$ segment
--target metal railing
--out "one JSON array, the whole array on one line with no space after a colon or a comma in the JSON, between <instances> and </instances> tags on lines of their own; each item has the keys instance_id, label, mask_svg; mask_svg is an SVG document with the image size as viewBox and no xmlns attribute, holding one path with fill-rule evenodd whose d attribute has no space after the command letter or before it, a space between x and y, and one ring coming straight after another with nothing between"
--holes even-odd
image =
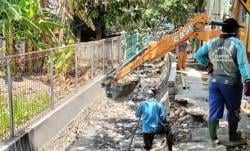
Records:
<instances>
[{"instance_id":1,"label":"metal railing","mask_svg":"<svg viewBox=\"0 0 250 151\"><path fill-rule=\"evenodd\" d=\"M149 32L137 33L139 32L131 33L124 33L121 35L122 39L123 46L126 50L124 54L124 59L127 60L128 60L134 56L146 47L147 47L150 42L153 41L157 41L161 39L163 37L169 35L170 30L163 30L159 31Z\"/></svg>"},{"instance_id":2,"label":"metal railing","mask_svg":"<svg viewBox=\"0 0 250 151\"><path fill-rule=\"evenodd\" d=\"M0 140L3 140L9 137L13 137L24 130L33 122L62 102L66 96L95 77L104 73L117 64L122 63L123 51L121 48L121 37L115 37L113 38L97 41L83 43L62 47L11 56L5 57L0 60Z\"/></svg>"}]
</instances>

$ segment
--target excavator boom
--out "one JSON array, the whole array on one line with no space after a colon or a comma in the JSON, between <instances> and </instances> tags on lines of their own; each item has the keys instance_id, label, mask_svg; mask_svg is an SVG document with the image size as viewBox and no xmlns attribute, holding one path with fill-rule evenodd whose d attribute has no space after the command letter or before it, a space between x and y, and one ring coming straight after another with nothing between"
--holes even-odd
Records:
<instances>
[{"instance_id":1,"label":"excavator boom","mask_svg":"<svg viewBox=\"0 0 250 151\"><path fill-rule=\"evenodd\" d=\"M120 66L109 73L107 75L105 79L103 80L102 85L106 88L106 92L108 97L112 97L113 93L112 95L111 89L114 88L118 81L138 67L144 63L148 61L153 62L162 57L167 53L173 50L180 44L187 40L196 38L201 40L206 41L215 37L219 35L220 34L220 30L205 28L205 27L211 23L209 16L206 14L199 14L199 15L193 18L186 24L184 26L174 33L170 35L164 36L161 40L157 41L154 41L149 44L147 48L144 49L136 55L126 62Z\"/></svg>"},{"instance_id":2,"label":"excavator boom","mask_svg":"<svg viewBox=\"0 0 250 151\"><path fill-rule=\"evenodd\" d=\"M240 0L241 3L245 8L248 12L249 14L250 12L250 0Z\"/></svg>"}]
</instances>

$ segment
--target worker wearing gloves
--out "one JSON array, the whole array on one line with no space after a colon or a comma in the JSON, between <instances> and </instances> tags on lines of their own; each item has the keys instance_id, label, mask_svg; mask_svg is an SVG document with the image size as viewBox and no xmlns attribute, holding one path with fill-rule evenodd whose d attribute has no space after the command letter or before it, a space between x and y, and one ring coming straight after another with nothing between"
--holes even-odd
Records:
<instances>
[{"instance_id":1,"label":"worker wearing gloves","mask_svg":"<svg viewBox=\"0 0 250 151\"><path fill-rule=\"evenodd\" d=\"M209 112L208 127L213 146L219 143L217 135L217 128L219 124L219 119L223 118L224 106L225 105L228 111L227 116L229 132L229 141L236 141L242 139L241 133L237 131L238 125L240 118L239 114L240 112L240 106L242 97L243 85L244 87L244 94L250 96L250 71L245 48L242 42L237 38L240 26L236 20L232 18L224 20L222 27L222 33L220 36L209 41L200 48L195 55L195 58L202 64L206 66L210 75L209 84Z\"/></svg>"},{"instance_id":2,"label":"worker wearing gloves","mask_svg":"<svg viewBox=\"0 0 250 151\"><path fill-rule=\"evenodd\" d=\"M148 90L147 93L148 98L144 101L142 101L137 109L136 113L136 117L140 118L141 116L142 122L142 127L144 143L144 148L145 150L149 150L152 148L153 140L155 135L163 130L163 128L162 124L165 124L166 122L166 112L163 104L154 98L154 93L152 90Z\"/></svg>"}]
</instances>

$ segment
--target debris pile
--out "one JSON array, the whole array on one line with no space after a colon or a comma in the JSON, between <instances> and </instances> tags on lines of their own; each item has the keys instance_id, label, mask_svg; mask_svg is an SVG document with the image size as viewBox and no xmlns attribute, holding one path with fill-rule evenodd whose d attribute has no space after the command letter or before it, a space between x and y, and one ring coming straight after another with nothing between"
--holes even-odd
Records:
<instances>
[{"instance_id":1,"label":"debris pile","mask_svg":"<svg viewBox=\"0 0 250 151\"><path fill-rule=\"evenodd\" d=\"M167 74L169 74L168 71L169 66L168 65L168 61L166 60L164 61L158 62L154 64L146 63L142 66L136 71L135 71L130 75L127 77L129 78L133 77L139 79L139 82L130 96L130 100L131 99L134 101L139 102L141 101L146 97L145 92L150 89L154 91L156 93L158 93L160 90L160 87L162 83L165 79ZM167 91L165 90L161 90L161 91Z\"/></svg>"},{"instance_id":2,"label":"debris pile","mask_svg":"<svg viewBox=\"0 0 250 151\"><path fill-rule=\"evenodd\" d=\"M206 121L202 120L201 120L195 116L192 115L187 112L187 105L186 101L178 101L178 100L170 103L170 117L169 115L172 131L172 132L174 135L174 144L183 143L184 143L188 142L192 140L191 136L191 132L195 129L203 127L207 125Z\"/></svg>"}]
</instances>

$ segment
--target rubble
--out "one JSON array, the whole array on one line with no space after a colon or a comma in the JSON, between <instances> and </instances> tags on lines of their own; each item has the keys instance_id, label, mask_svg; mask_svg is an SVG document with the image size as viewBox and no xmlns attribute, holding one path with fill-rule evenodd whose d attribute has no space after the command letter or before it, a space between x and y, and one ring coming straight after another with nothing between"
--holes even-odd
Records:
<instances>
[{"instance_id":1,"label":"rubble","mask_svg":"<svg viewBox=\"0 0 250 151\"><path fill-rule=\"evenodd\" d=\"M135 111L140 101L142 101L145 97L145 90L150 89L155 89L157 92L159 85L157 81L161 79L157 73L152 75L150 71L156 71L151 69L155 67L162 69L157 71L164 72L164 67L156 64L157 65L147 65L143 68L147 67L151 70L145 70L146 73L138 69L136 72L142 73L138 75L135 73L132 74L132 79L137 78L141 80L132 94L129 99L125 98L123 100L115 101L109 100L103 96L106 99L96 101L95 105L92 106L92 111L89 118L79 118L73 128L73 134L62 133L61 138L66 137L60 144L58 139L56 139L57 143L50 145L50 148L44 150L64 150L64 148L69 151L81 150L88 151L96 150L101 151L126 151L131 140L134 129L136 124ZM234 151L242 150L246 151L247 146L243 145L230 148L222 145L215 148L212 148L208 141L209 141L206 118L207 114L207 109L199 109L197 106L207 105L207 102L202 98L192 100L183 99L171 100L169 106L169 119L171 126L172 132L174 135L174 143L173 150L177 151L181 150L194 151L227 151L225 150ZM143 140L140 127L136 132L130 150L139 151L143 150ZM164 136L157 135L154 140L153 151L166 150L166 141ZM65 140L75 140L74 142L71 141L70 147ZM86 112L82 112L79 116L80 117L86 116ZM220 132L220 137L225 136L225 132ZM71 136L71 139L69 139L66 135ZM144 75L149 74L151 75L149 77ZM191 89L193 85L189 83ZM197 120L200 116L202 120ZM183 91L191 91L189 90L182 90ZM59 144L61 145L54 145Z\"/></svg>"},{"instance_id":2,"label":"rubble","mask_svg":"<svg viewBox=\"0 0 250 151\"><path fill-rule=\"evenodd\" d=\"M128 79L132 77L137 77L137 79L140 79L138 84L135 88L131 95L128 97L131 99L138 102L141 101L146 97L145 92L150 89L156 92L157 93L161 93L158 91L167 91L165 90L160 88L162 83L166 78L165 76L169 74L168 71L169 66L168 65L168 61L165 60L165 61L154 63L156 64L146 63L137 70L127 77Z\"/></svg>"},{"instance_id":3,"label":"rubble","mask_svg":"<svg viewBox=\"0 0 250 151\"><path fill-rule=\"evenodd\" d=\"M187 106L188 102L186 99L176 99L175 102L183 106Z\"/></svg>"},{"instance_id":4,"label":"rubble","mask_svg":"<svg viewBox=\"0 0 250 151\"><path fill-rule=\"evenodd\" d=\"M171 102L170 107L170 119L173 135L174 133L174 144L176 144L188 142L192 140L191 133L193 130L193 128L198 128L203 127L207 124L206 123L200 122L195 119L196 118L192 116L187 112L185 107L176 102Z\"/></svg>"}]
</instances>

